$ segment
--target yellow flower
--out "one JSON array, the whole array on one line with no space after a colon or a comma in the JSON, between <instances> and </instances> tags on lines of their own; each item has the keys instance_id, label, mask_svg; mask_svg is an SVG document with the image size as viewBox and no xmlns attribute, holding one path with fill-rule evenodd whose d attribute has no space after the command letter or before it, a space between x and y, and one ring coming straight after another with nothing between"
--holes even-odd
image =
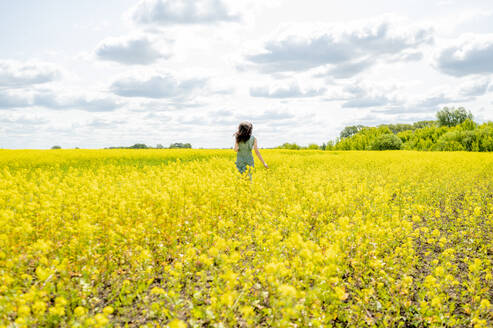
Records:
<instances>
[{"instance_id":1,"label":"yellow flower","mask_svg":"<svg viewBox=\"0 0 493 328\"><path fill-rule=\"evenodd\" d=\"M43 314L46 310L47 307L46 302L40 301L39 300L35 302L32 307L33 312L37 315L39 315Z\"/></svg>"},{"instance_id":2,"label":"yellow flower","mask_svg":"<svg viewBox=\"0 0 493 328\"><path fill-rule=\"evenodd\" d=\"M168 323L168 327L171 328L185 328L187 327L186 323L178 319L174 319Z\"/></svg>"},{"instance_id":3,"label":"yellow flower","mask_svg":"<svg viewBox=\"0 0 493 328\"><path fill-rule=\"evenodd\" d=\"M217 257L219 253L219 249L215 247L212 247L208 250L208 254L213 257Z\"/></svg>"},{"instance_id":4,"label":"yellow flower","mask_svg":"<svg viewBox=\"0 0 493 328\"><path fill-rule=\"evenodd\" d=\"M26 327L27 322L26 318L22 317L18 317L15 321L15 324L19 327Z\"/></svg>"},{"instance_id":5,"label":"yellow flower","mask_svg":"<svg viewBox=\"0 0 493 328\"><path fill-rule=\"evenodd\" d=\"M334 291L338 299L343 300L345 300L347 297L348 296L346 292L345 291L344 287L342 287L336 286L335 288L334 286Z\"/></svg>"},{"instance_id":6,"label":"yellow flower","mask_svg":"<svg viewBox=\"0 0 493 328\"><path fill-rule=\"evenodd\" d=\"M54 315L63 316L65 313L65 309L63 307L59 306L49 307L49 313Z\"/></svg>"},{"instance_id":7,"label":"yellow flower","mask_svg":"<svg viewBox=\"0 0 493 328\"><path fill-rule=\"evenodd\" d=\"M476 207L474 210L474 215L478 217L481 215L481 211L482 213L481 207Z\"/></svg>"},{"instance_id":8,"label":"yellow flower","mask_svg":"<svg viewBox=\"0 0 493 328\"><path fill-rule=\"evenodd\" d=\"M213 264L214 263L213 259L206 255L206 254L202 254L198 257L198 261L202 264L206 266L209 266ZM217 256L217 254L216 254L212 256Z\"/></svg>"},{"instance_id":9,"label":"yellow flower","mask_svg":"<svg viewBox=\"0 0 493 328\"><path fill-rule=\"evenodd\" d=\"M177 318L190 318L190 325L243 326L253 327L267 322L273 326L329 326L339 319L349 326L386 324L386 307L401 304L404 317L412 316L424 325L458 325L465 322L477 327L489 325L491 305L487 292L493 278L493 264L485 254L490 251L488 229L478 229L493 224L493 205L483 200L491 185L487 170L493 163L491 154L455 152L355 152L263 150L271 171L256 170L251 180L238 179L229 150L167 150L159 149L67 150L54 152L37 150L0 150L0 299L0 307L14 326L38 325L109 327L115 314L124 313L129 322L137 320L129 310L135 302L149 303L137 315L148 319L147 326L157 326L161 318L170 318L169 327L186 327L187 323ZM457 257L467 255L465 275L458 275ZM365 305L377 298L382 302L370 316ZM446 298L451 287L464 297ZM114 287L107 293L108 282ZM360 141L369 147L368 140Z\"/></svg>"},{"instance_id":10,"label":"yellow flower","mask_svg":"<svg viewBox=\"0 0 493 328\"><path fill-rule=\"evenodd\" d=\"M227 292L221 295L220 298L221 303L229 307L231 307L233 304L235 300L236 294L234 291L229 291L231 292Z\"/></svg>"},{"instance_id":11,"label":"yellow flower","mask_svg":"<svg viewBox=\"0 0 493 328\"><path fill-rule=\"evenodd\" d=\"M290 285L286 284L282 284L278 289L279 289L279 292L283 297L292 298L296 297L297 293L297 292L296 288Z\"/></svg>"},{"instance_id":12,"label":"yellow flower","mask_svg":"<svg viewBox=\"0 0 493 328\"><path fill-rule=\"evenodd\" d=\"M469 266L469 271L473 273L479 273L479 272L481 269L482 261L480 259L476 258Z\"/></svg>"},{"instance_id":13,"label":"yellow flower","mask_svg":"<svg viewBox=\"0 0 493 328\"><path fill-rule=\"evenodd\" d=\"M109 315L113 313L114 311L113 307L111 306L106 306L103 310L103 312L105 315Z\"/></svg>"},{"instance_id":14,"label":"yellow flower","mask_svg":"<svg viewBox=\"0 0 493 328\"><path fill-rule=\"evenodd\" d=\"M162 295L160 294L165 294L165 293L164 289L157 287L153 287L151 290L151 294Z\"/></svg>"},{"instance_id":15,"label":"yellow flower","mask_svg":"<svg viewBox=\"0 0 493 328\"><path fill-rule=\"evenodd\" d=\"M55 302L56 306L58 306L62 307L66 306L68 302L64 297L60 296L58 297L56 297Z\"/></svg>"},{"instance_id":16,"label":"yellow flower","mask_svg":"<svg viewBox=\"0 0 493 328\"><path fill-rule=\"evenodd\" d=\"M491 305L490 301L486 299L482 299L480 303L480 308L484 310L488 310L489 309Z\"/></svg>"},{"instance_id":17,"label":"yellow flower","mask_svg":"<svg viewBox=\"0 0 493 328\"><path fill-rule=\"evenodd\" d=\"M93 317L89 317L91 318L88 318L84 321L86 326L91 327L95 325L96 325L96 321Z\"/></svg>"},{"instance_id":18,"label":"yellow flower","mask_svg":"<svg viewBox=\"0 0 493 328\"><path fill-rule=\"evenodd\" d=\"M87 311L84 307L80 306L79 306L75 308L74 311L75 316L80 317L86 314L87 312Z\"/></svg>"},{"instance_id":19,"label":"yellow flower","mask_svg":"<svg viewBox=\"0 0 493 328\"><path fill-rule=\"evenodd\" d=\"M250 306L242 306L240 309L241 314L242 312L243 317L248 318L253 316L254 314L254 309Z\"/></svg>"},{"instance_id":20,"label":"yellow flower","mask_svg":"<svg viewBox=\"0 0 493 328\"><path fill-rule=\"evenodd\" d=\"M109 321L109 320L104 314L100 313L99 313L95 315L94 318L96 325L100 327L105 326Z\"/></svg>"},{"instance_id":21,"label":"yellow flower","mask_svg":"<svg viewBox=\"0 0 493 328\"><path fill-rule=\"evenodd\" d=\"M439 297L434 297L433 299L432 297L431 303L430 303L432 307L439 308L441 305L441 301Z\"/></svg>"},{"instance_id":22,"label":"yellow flower","mask_svg":"<svg viewBox=\"0 0 493 328\"><path fill-rule=\"evenodd\" d=\"M36 274L39 280L41 281L45 281L53 274L52 270L38 266L36 269Z\"/></svg>"},{"instance_id":23,"label":"yellow flower","mask_svg":"<svg viewBox=\"0 0 493 328\"><path fill-rule=\"evenodd\" d=\"M31 311L30 307L26 305L23 305L19 307L17 312L18 314L18 316L23 317L29 316Z\"/></svg>"}]
</instances>

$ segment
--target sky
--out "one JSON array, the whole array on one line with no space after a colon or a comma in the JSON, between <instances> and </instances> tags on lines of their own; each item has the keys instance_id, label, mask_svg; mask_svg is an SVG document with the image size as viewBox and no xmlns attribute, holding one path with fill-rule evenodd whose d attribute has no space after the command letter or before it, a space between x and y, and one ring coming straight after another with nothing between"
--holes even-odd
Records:
<instances>
[{"instance_id":1,"label":"sky","mask_svg":"<svg viewBox=\"0 0 493 328\"><path fill-rule=\"evenodd\" d=\"M370 126L386 123L406 123L434 119L437 111L444 107L466 107L478 122L493 120L493 11L490 0L334 1L318 0L84 0L0 0L0 148L19 149L45 149L57 144L64 148L100 148L144 143L151 146L188 142L195 148L230 148L234 142L233 134L242 120L252 122L259 147L274 147L285 142L295 142L302 145L323 143L336 138L345 126L359 124Z\"/></svg>"}]
</instances>

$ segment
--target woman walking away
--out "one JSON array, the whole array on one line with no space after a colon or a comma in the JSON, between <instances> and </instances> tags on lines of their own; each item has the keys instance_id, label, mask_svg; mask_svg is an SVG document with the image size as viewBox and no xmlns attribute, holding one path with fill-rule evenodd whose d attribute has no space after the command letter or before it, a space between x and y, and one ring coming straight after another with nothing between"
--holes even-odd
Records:
<instances>
[{"instance_id":1,"label":"woman walking away","mask_svg":"<svg viewBox=\"0 0 493 328\"><path fill-rule=\"evenodd\" d=\"M254 167L254 160L251 152L253 147L258 158L267 169L268 166L263 159L258 149L257 143L257 139L252 135L252 131L253 127L251 123L247 122L243 122L239 124L238 131L234 134L236 140L234 149L237 153L236 167L237 167L240 173L244 173L249 167Z\"/></svg>"}]
</instances>

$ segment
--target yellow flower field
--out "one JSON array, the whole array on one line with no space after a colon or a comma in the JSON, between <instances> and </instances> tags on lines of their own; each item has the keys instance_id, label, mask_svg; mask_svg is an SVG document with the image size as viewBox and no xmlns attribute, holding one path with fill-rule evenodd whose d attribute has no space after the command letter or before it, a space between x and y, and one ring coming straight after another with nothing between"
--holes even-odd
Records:
<instances>
[{"instance_id":1,"label":"yellow flower field","mask_svg":"<svg viewBox=\"0 0 493 328\"><path fill-rule=\"evenodd\" d=\"M493 155L484 153L352 152L266 150L262 153L271 170L264 170L258 162L252 181L237 174L232 150L0 150L0 327L111 327L115 326L210 327L331 327L441 327L446 326L493 327Z\"/></svg>"}]
</instances>

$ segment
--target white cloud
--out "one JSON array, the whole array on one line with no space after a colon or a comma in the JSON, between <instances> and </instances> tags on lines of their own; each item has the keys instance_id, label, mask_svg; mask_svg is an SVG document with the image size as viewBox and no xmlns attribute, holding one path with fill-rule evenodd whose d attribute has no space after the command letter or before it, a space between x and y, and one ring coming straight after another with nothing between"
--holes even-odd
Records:
<instances>
[{"instance_id":1,"label":"white cloud","mask_svg":"<svg viewBox=\"0 0 493 328\"><path fill-rule=\"evenodd\" d=\"M435 94L429 95L422 99L417 102L415 106L416 110L419 111L435 110L437 109L439 105L443 105L460 101L460 100L447 95L444 93L437 93L439 94Z\"/></svg>"},{"instance_id":2,"label":"white cloud","mask_svg":"<svg viewBox=\"0 0 493 328\"><path fill-rule=\"evenodd\" d=\"M292 120L296 117L290 112L285 110L275 109L268 109L260 113L254 113L246 114L242 113L235 115L237 122L244 121L249 121L253 123L253 124L258 123L269 123L276 122L277 125L282 121Z\"/></svg>"},{"instance_id":3,"label":"white cloud","mask_svg":"<svg viewBox=\"0 0 493 328\"><path fill-rule=\"evenodd\" d=\"M407 49L393 56L390 56L389 60L391 61L400 62L398 61L403 62L420 61L424 57L422 51L418 50L411 49Z\"/></svg>"},{"instance_id":4,"label":"white cloud","mask_svg":"<svg viewBox=\"0 0 493 328\"><path fill-rule=\"evenodd\" d=\"M399 104L385 108L377 109L373 110L375 113L407 115L422 115L424 114L431 115L444 106L451 106L455 104L461 104L470 100L468 97L456 97L452 96L447 92L432 91L424 96L408 99L406 103Z\"/></svg>"},{"instance_id":5,"label":"white cloud","mask_svg":"<svg viewBox=\"0 0 493 328\"><path fill-rule=\"evenodd\" d=\"M313 97L321 95L325 92L324 88L315 89L317 88L309 88L301 89L297 82L292 82L287 85L283 84L282 85L266 86L262 86L254 87L250 88L250 94L252 97L273 98L298 98Z\"/></svg>"},{"instance_id":6,"label":"white cloud","mask_svg":"<svg viewBox=\"0 0 493 328\"><path fill-rule=\"evenodd\" d=\"M240 17L238 13L232 12L232 8L228 7L227 3L221 0L141 0L131 11L131 16L136 23L143 24L152 24L166 26L177 24L211 24L221 22L239 21Z\"/></svg>"},{"instance_id":7,"label":"white cloud","mask_svg":"<svg viewBox=\"0 0 493 328\"><path fill-rule=\"evenodd\" d=\"M125 120L119 120L100 118L95 118L86 123L82 126L87 127L93 129L113 129L118 126L127 123L127 121Z\"/></svg>"},{"instance_id":8,"label":"white cloud","mask_svg":"<svg viewBox=\"0 0 493 328\"><path fill-rule=\"evenodd\" d=\"M449 6L454 4L456 2L452 0L441 0L439 1L438 1L437 5L440 6Z\"/></svg>"},{"instance_id":9,"label":"white cloud","mask_svg":"<svg viewBox=\"0 0 493 328\"><path fill-rule=\"evenodd\" d=\"M4 90L0 90L0 109L13 109L30 106L30 99L24 95L14 92Z\"/></svg>"},{"instance_id":10,"label":"white cloud","mask_svg":"<svg viewBox=\"0 0 493 328\"><path fill-rule=\"evenodd\" d=\"M363 58L353 61L349 61L338 65L334 65L321 74L317 74L316 77L320 77L327 76L325 77L344 78L350 78L362 72L368 68L373 64L373 59L369 58Z\"/></svg>"},{"instance_id":11,"label":"white cloud","mask_svg":"<svg viewBox=\"0 0 493 328\"><path fill-rule=\"evenodd\" d=\"M45 83L53 81L59 78L61 74L60 70L55 65L47 63L32 61L23 62L11 60L0 60L0 87L4 87L13 88Z\"/></svg>"},{"instance_id":12,"label":"white cloud","mask_svg":"<svg viewBox=\"0 0 493 328\"><path fill-rule=\"evenodd\" d=\"M6 110L24 108L23 112L28 112L30 108L38 107L53 110L71 110L75 109L90 112L106 112L116 110L124 104L113 96L99 93L92 93L66 90L65 88L37 89L29 88L25 89L16 88L9 90L0 90L0 109Z\"/></svg>"},{"instance_id":13,"label":"white cloud","mask_svg":"<svg viewBox=\"0 0 493 328\"><path fill-rule=\"evenodd\" d=\"M107 38L100 43L95 51L96 55L99 59L117 62L123 64L135 65L136 64L144 65L151 64L160 59L167 59L170 55L169 49L160 49L156 40L151 40L148 36L140 35L136 36L113 38Z\"/></svg>"},{"instance_id":14,"label":"white cloud","mask_svg":"<svg viewBox=\"0 0 493 328\"><path fill-rule=\"evenodd\" d=\"M435 66L442 72L454 76L464 76L474 74L493 74L493 34L484 34L486 35L473 34L463 35L451 44L440 50L435 59Z\"/></svg>"},{"instance_id":15,"label":"white cloud","mask_svg":"<svg viewBox=\"0 0 493 328\"><path fill-rule=\"evenodd\" d=\"M356 74L371 66L380 60L408 60L416 58L415 50L422 45L432 42L433 38L431 27L416 26L390 15L385 15L372 20L349 22L342 24L291 24L278 31L264 42L261 52L246 54L245 59L260 71L267 72L301 71L325 65L331 65L327 73L337 77L348 77ZM413 51L413 56L400 58L403 54L408 54Z\"/></svg>"},{"instance_id":16,"label":"white cloud","mask_svg":"<svg viewBox=\"0 0 493 328\"><path fill-rule=\"evenodd\" d=\"M38 132L46 127L49 122L45 117L38 115L25 115L17 112L10 112L3 113L0 117L0 132L2 136L0 143L0 148L7 147L15 140L23 139L22 137L29 139L38 139L33 137L34 132L38 136L39 136Z\"/></svg>"},{"instance_id":17,"label":"white cloud","mask_svg":"<svg viewBox=\"0 0 493 328\"><path fill-rule=\"evenodd\" d=\"M182 125L182 124L194 126L212 126L224 128L229 127L233 133L238 124L243 121L248 121L254 124L261 124L265 126L269 124L278 125L295 125L299 122L294 114L285 109L267 109L261 112L254 113L248 112L236 112L222 109L224 110L215 110L203 111L199 114L195 113L185 113L171 117L164 116L167 121L173 121L173 123ZM160 119L161 116L151 115L151 118Z\"/></svg>"},{"instance_id":18,"label":"white cloud","mask_svg":"<svg viewBox=\"0 0 493 328\"><path fill-rule=\"evenodd\" d=\"M61 94L50 91L37 92L33 97L32 106L44 107L48 109L57 110L70 110L75 109L90 112L104 112L113 111L121 107L121 103L117 101L114 97L103 95L73 94L61 93Z\"/></svg>"},{"instance_id":19,"label":"white cloud","mask_svg":"<svg viewBox=\"0 0 493 328\"><path fill-rule=\"evenodd\" d=\"M403 90L398 89L393 92L394 98L399 100L381 108L371 109L375 113L392 114L415 115L434 114L438 110L446 106L465 106L475 101L477 97L485 94L490 80L486 78L472 79L473 78L454 84L446 84L431 88L426 92L422 94L410 94Z\"/></svg>"},{"instance_id":20,"label":"white cloud","mask_svg":"<svg viewBox=\"0 0 493 328\"><path fill-rule=\"evenodd\" d=\"M164 73L160 74L154 74L146 76L130 76L122 77L113 82L110 88L113 93L120 96L125 97L163 98L186 98L192 95L194 91L203 88L206 84L206 80L199 78L179 79L168 73Z\"/></svg>"},{"instance_id":21,"label":"white cloud","mask_svg":"<svg viewBox=\"0 0 493 328\"><path fill-rule=\"evenodd\" d=\"M8 116L4 116L0 117L0 123L4 123L9 125L24 126L28 126L43 125L47 123L49 121L44 118L40 116L24 115L12 115Z\"/></svg>"},{"instance_id":22,"label":"white cloud","mask_svg":"<svg viewBox=\"0 0 493 328\"><path fill-rule=\"evenodd\" d=\"M460 88L460 94L464 96L472 96L472 97L484 95L487 91L490 83L490 78L486 78L472 79L463 83Z\"/></svg>"},{"instance_id":23,"label":"white cloud","mask_svg":"<svg viewBox=\"0 0 493 328\"><path fill-rule=\"evenodd\" d=\"M416 3L409 0L386 4L359 0L351 3L320 1L306 2L278 0L133 0L130 5L112 2L93 11L89 6L70 5L66 9L77 9L78 16L68 22L55 11L42 11L50 25L37 20L15 21L0 46L0 123L1 147L13 148L62 146L103 147L112 145L151 144L189 141L196 147L229 147L234 131L241 120L251 120L262 145L275 146L287 141L303 144L314 141L320 143L337 135L344 121L349 125L360 121L377 123L400 122L431 117L443 106L463 106L472 111L476 119L492 120L493 73L488 67L489 51L492 37L491 10L486 0L478 0L467 4L457 1L444 8L432 3L426 11L418 10ZM37 14L40 8L26 2L21 9ZM15 23L42 33L26 34ZM374 17L388 10L396 14ZM38 118L44 118L40 124L33 124ZM243 70L236 69L234 64L240 64Z\"/></svg>"},{"instance_id":24,"label":"white cloud","mask_svg":"<svg viewBox=\"0 0 493 328\"><path fill-rule=\"evenodd\" d=\"M392 100L383 95L379 95L373 96L369 95L362 98L356 98L349 100L342 104L343 109L344 108L361 108L368 107L385 106L389 105L392 101Z\"/></svg>"},{"instance_id":25,"label":"white cloud","mask_svg":"<svg viewBox=\"0 0 493 328\"><path fill-rule=\"evenodd\" d=\"M392 85L376 84L371 84L358 82L348 83L344 89L345 94L342 108L356 108L379 107L386 107L393 106L403 103L396 94L396 86Z\"/></svg>"}]
</instances>

